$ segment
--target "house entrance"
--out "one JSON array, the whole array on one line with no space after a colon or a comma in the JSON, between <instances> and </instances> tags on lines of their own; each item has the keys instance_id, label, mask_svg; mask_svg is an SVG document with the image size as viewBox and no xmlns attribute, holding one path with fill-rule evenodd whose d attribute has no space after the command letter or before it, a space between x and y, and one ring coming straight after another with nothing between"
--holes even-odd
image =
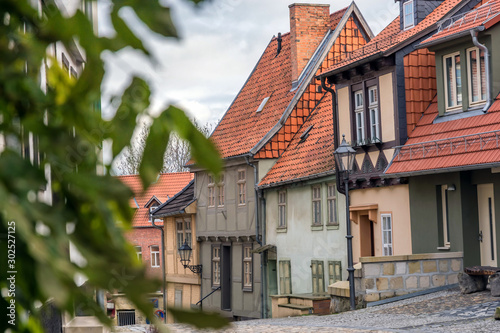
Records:
<instances>
[{"instance_id":1,"label":"house entrance","mask_svg":"<svg viewBox=\"0 0 500 333\"><path fill-rule=\"evenodd\" d=\"M360 237L360 253L361 257L371 256L375 256L374 243L374 228L373 221L369 220L369 215L359 215Z\"/></svg>"},{"instance_id":2,"label":"house entrance","mask_svg":"<svg viewBox=\"0 0 500 333\"><path fill-rule=\"evenodd\" d=\"M226 246L222 245L221 248L221 310L231 310L231 290L232 286L231 277L231 246Z\"/></svg>"},{"instance_id":3,"label":"house entrance","mask_svg":"<svg viewBox=\"0 0 500 333\"><path fill-rule=\"evenodd\" d=\"M481 261L481 265L486 266L497 266L496 243L496 237L494 200L493 184L481 184L477 186L478 200L479 234L480 247Z\"/></svg>"}]
</instances>

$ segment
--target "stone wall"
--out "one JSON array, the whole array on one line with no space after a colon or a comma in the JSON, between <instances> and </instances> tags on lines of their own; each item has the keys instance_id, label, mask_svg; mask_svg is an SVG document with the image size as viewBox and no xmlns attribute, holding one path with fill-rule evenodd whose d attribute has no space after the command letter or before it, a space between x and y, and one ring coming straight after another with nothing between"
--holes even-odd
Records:
<instances>
[{"instance_id":1,"label":"stone wall","mask_svg":"<svg viewBox=\"0 0 500 333\"><path fill-rule=\"evenodd\" d=\"M438 253L420 254L396 256L374 257L363 257L359 259L362 264L361 276L358 280L359 292L364 295L364 300L370 302L407 294L422 290L444 286L458 283L457 274L463 270L463 252L452 252L450 253Z\"/></svg>"},{"instance_id":2,"label":"stone wall","mask_svg":"<svg viewBox=\"0 0 500 333\"><path fill-rule=\"evenodd\" d=\"M113 294L111 300L112 298L115 308L115 315L112 319L113 325L118 326L118 311L123 310L135 310L135 324L146 324L146 318L144 314L137 310L131 302L122 294ZM148 299L153 303L154 310L163 310L163 295L160 293L156 293L148 295Z\"/></svg>"}]
</instances>

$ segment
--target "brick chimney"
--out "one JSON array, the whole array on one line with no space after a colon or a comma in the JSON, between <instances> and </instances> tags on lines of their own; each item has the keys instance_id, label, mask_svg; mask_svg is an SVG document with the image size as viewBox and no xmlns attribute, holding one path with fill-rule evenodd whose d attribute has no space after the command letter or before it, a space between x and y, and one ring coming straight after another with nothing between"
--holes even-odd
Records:
<instances>
[{"instance_id":1,"label":"brick chimney","mask_svg":"<svg viewBox=\"0 0 500 333\"><path fill-rule=\"evenodd\" d=\"M290 11L291 54L292 66L292 82L296 81L304 68L330 27L330 12L328 4L309 4L297 3L289 5Z\"/></svg>"}]
</instances>

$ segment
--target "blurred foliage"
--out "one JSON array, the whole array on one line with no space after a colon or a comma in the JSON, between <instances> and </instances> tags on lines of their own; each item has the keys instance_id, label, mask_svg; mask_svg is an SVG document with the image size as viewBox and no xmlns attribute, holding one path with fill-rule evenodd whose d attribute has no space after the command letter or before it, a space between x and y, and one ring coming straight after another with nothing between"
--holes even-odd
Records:
<instances>
[{"instance_id":1,"label":"blurred foliage","mask_svg":"<svg viewBox=\"0 0 500 333\"><path fill-rule=\"evenodd\" d=\"M131 8L150 30L166 37L176 37L176 30L170 17L170 11L156 0L116 0L112 2L111 21L117 33L111 38L95 36L92 20L88 14L79 9L71 16L64 14L54 5L55 1L1 0L0 5L0 146L0 256L0 287L2 294L0 305L3 313L13 298L9 296L8 270L17 270L15 287L16 327L12 326L2 317L0 328L23 332L41 332L40 306L50 300L60 310L75 314L75 309L97 316L102 322L109 324L110 320L95 300L94 290L120 290L144 313L154 318L151 304L144 295L159 289L161 282L146 280L144 267L137 261L133 248L124 240L123 231L129 229L133 213L129 206L130 190L108 173L110 165L102 165L100 159L103 140L112 140L112 159L129 146L140 116L154 118L148 112L150 89L145 80L135 77L120 97L121 103L113 119L103 120L100 113L100 88L104 73L102 51L117 52L128 46L143 52L153 64L150 53L120 14L123 7ZM221 163L214 146L199 132L182 111L174 107L168 107L154 120L149 131L139 171L145 187L152 183L161 169L163 156L171 132L191 143L193 156L197 163L215 173L221 169ZM70 50L82 50L84 67L77 79L68 74L68 68L60 67L51 50L56 43ZM15 221L15 267L7 258L8 232ZM69 260L70 241L84 259L75 264ZM85 289L77 286L78 277L86 277ZM193 316L180 316L183 321L197 321ZM210 320L204 320L204 327L211 327ZM36 9L32 4L42 5Z\"/></svg>"}]
</instances>

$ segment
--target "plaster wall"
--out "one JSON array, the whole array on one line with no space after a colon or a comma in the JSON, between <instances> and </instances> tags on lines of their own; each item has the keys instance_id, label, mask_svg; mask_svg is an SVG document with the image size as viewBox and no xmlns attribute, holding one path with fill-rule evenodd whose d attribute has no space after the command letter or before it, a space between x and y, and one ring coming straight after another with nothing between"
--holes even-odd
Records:
<instances>
[{"instance_id":1,"label":"plaster wall","mask_svg":"<svg viewBox=\"0 0 500 333\"><path fill-rule=\"evenodd\" d=\"M381 126L382 142L387 142L395 140L395 133L394 100L393 77L393 73L389 73L379 77L380 97L380 104Z\"/></svg>"},{"instance_id":2,"label":"plaster wall","mask_svg":"<svg viewBox=\"0 0 500 333\"><path fill-rule=\"evenodd\" d=\"M266 191L266 231L267 243L276 245L277 251L276 255L279 267L279 260L290 260L291 266L292 294L312 293L311 260L320 260L324 262L324 278L326 291L328 284L328 261L342 261L342 279L347 278L345 227L345 197L337 194L337 219L340 223L336 226L326 224L327 210L327 183L335 183L335 179L331 180L319 182L322 186L322 212L323 222L321 226L312 226L312 183L303 184L299 186L292 186L284 189L274 189ZM278 194L279 190L287 190L287 228L278 228ZM279 268L276 270L279 293Z\"/></svg>"},{"instance_id":3,"label":"plaster wall","mask_svg":"<svg viewBox=\"0 0 500 333\"><path fill-rule=\"evenodd\" d=\"M408 185L397 185L393 186L354 190L350 191L350 204L351 210L357 206L378 204L378 209L376 215L376 220L373 225L374 229L374 244L375 256L382 256L383 252L382 245L381 214L390 213L392 216L393 250L393 255L404 255L412 253L412 247L410 215L409 189ZM353 261L358 263L361 252L360 234L362 231L359 224L351 221L351 225L353 237Z\"/></svg>"},{"instance_id":4,"label":"plaster wall","mask_svg":"<svg viewBox=\"0 0 500 333\"><path fill-rule=\"evenodd\" d=\"M346 141L352 142L350 111L349 87L348 86L337 90L338 108L339 127L340 135L345 135Z\"/></svg>"}]
</instances>

